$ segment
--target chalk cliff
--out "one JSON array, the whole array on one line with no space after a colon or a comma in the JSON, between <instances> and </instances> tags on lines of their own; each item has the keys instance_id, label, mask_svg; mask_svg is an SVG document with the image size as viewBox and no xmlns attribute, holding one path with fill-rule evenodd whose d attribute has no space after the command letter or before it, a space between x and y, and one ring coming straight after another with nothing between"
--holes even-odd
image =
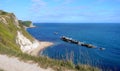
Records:
<instances>
[{"instance_id":1,"label":"chalk cliff","mask_svg":"<svg viewBox=\"0 0 120 71\"><path fill-rule=\"evenodd\" d=\"M15 50L19 50L23 52L27 52L28 50L37 48L39 46L39 42L35 39L28 34L30 33L27 33L23 25L23 23L22 25L13 13L11 13L5 12L1 10L0 11L0 45L3 46L3 45Z\"/></svg>"}]
</instances>

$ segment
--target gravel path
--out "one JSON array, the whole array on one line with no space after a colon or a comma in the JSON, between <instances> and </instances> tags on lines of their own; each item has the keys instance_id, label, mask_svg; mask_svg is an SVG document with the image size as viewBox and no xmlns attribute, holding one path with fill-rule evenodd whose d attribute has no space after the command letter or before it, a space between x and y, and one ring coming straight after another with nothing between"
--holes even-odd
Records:
<instances>
[{"instance_id":1,"label":"gravel path","mask_svg":"<svg viewBox=\"0 0 120 71\"><path fill-rule=\"evenodd\" d=\"M29 63L24 62L19 60L18 58L14 57L9 57L6 55L1 55L0 53L0 68L6 71L54 71L50 68L46 69L40 68L37 64Z\"/></svg>"}]
</instances>

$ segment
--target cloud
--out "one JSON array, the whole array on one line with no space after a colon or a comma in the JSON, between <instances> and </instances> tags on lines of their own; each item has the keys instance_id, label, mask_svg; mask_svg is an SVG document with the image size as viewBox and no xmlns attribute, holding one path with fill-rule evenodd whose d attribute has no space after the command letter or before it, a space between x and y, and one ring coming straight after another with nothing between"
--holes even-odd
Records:
<instances>
[{"instance_id":1,"label":"cloud","mask_svg":"<svg viewBox=\"0 0 120 71\"><path fill-rule=\"evenodd\" d=\"M70 19L72 17L92 17L94 16L90 13L83 13L85 12L81 13L69 13L65 12L67 13L58 13L54 14L56 13L51 14L50 12L50 14L46 14L37 16L37 17L42 18L55 19L61 19L66 18Z\"/></svg>"},{"instance_id":2,"label":"cloud","mask_svg":"<svg viewBox=\"0 0 120 71\"><path fill-rule=\"evenodd\" d=\"M64 3L70 3L76 0L54 0L52 1L58 2L62 1Z\"/></svg>"},{"instance_id":3,"label":"cloud","mask_svg":"<svg viewBox=\"0 0 120 71\"><path fill-rule=\"evenodd\" d=\"M55 2L60 3L60 5L65 5L70 4L76 1L77 0L52 0Z\"/></svg>"},{"instance_id":4,"label":"cloud","mask_svg":"<svg viewBox=\"0 0 120 71\"><path fill-rule=\"evenodd\" d=\"M32 18L34 17L35 19L34 20L45 22L45 21L49 22L50 21L85 21L83 22L88 21L92 21L92 22L96 21L100 22L98 21L102 22L107 21L113 21L118 18L120 17L120 16L116 16L119 15L120 15L120 13L116 13L116 10L115 12L111 11L110 10L105 8L103 9L99 9L99 7L95 7L99 5L96 3L100 3L108 1L109 0L97 0L93 2L95 2L95 6L93 7L85 5L68 5L70 4L77 1L77 0L52 0L52 2L46 2L42 0L32 0L32 11L34 11L33 17ZM51 4L47 4L48 3L50 3L55 4L51 6ZM118 10L117 12L119 12ZM39 13L36 13L37 12Z\"/></svg>"},{"instance_id":5,"label":"cloud","mask_svg":"<svg viewBox=\"0 0 120 71\"><path fill-rule=\"evenodd\" d=\"M92 12L85 12L71 13L66 13L68 12L64 13L55 13L57 14L54 13L50 14L52 13L37 16L37 19L36 20L44 22L46 21L49 22L53 21L52 22L56 21L61 22L68 22L72 21L77 22L83 22L81 21L86 22L86 21L91 22L110 22L114 21L114 22L118 20L119 17L120 19L120 15L118 18L117 14L118 16L120 13L115 14L117 13L114 13L110 12L112 13L108 12L104 11L105 12L98 12L100 13Z\"/></svg>"},{"instance_id":6,"label":"cloud","mask_svg":"<svg viewBox=\"0 0 120 71\"><path fill-rule=\"evenodd\" d=\"M69 4L75 1L73 0L64 0L63 4Z\"/></svg>"},{"instance_id":7,"label":"cloud","mask_svg":"<svg viewBox=\"0 0 120 71\"><path fill-rule=\"evenodd\" d=\"M45 1L41 0L32 0L32 5L31 10L34 12L39 12L41 9L42 8L46 6L47 4Z\"/></svg>"}]
</instances>

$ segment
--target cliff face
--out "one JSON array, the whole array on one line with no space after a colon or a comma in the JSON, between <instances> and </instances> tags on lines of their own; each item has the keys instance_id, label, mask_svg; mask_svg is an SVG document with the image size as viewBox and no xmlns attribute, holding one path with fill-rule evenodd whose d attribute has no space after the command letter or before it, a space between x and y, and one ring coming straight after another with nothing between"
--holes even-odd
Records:
<instances>
[{"instance_id":1,"label":"cliff face","mask_svg":"<svg viewBox=\"0 0 120 71\"><path fill-rule=\"evenodd\" d=\"M21 24L13 13L8 13L0 10L0 46L5 46L14 50L19 51L27 52L29 49L33 49L39 46L39 42L30 36L25 30L22 24Z\"/></svg>"},{"instance_id":2,"label":"cliff face","mask_svg":"<svg viewBox=\"0 0 120 71\"><path fill-rule=\"evenodd\" d=\"M40 45L39 44L37 40L35 40L32 42L21 33L23 32L17 31L16 43L20 45L21 50L24 52L28 52L28 50L36 48Z\"/></svg>"}]
</instances>

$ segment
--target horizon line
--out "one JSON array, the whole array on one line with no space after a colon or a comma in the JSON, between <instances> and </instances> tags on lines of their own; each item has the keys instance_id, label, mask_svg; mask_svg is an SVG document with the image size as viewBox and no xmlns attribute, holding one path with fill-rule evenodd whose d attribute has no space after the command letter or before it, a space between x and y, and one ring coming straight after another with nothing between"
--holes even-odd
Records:
<instances>
[{"instance_id":1,"label":"horizon line","mask_svg":"<svg viewBox=\"0 0 120 71\"><path fill-rule=\"evenodd\" d=\"M108 23L110 22L107 23L103 22L99 23L101 22L95 22L97 23L93 22L94 23L90 22L86 23L88 22L84 23L86 22L81 23L83 22L78 23L74 22L32 22L35 23L41 23L45 24L43 23L48 24L46 23L51 24L89 24L87 23L92 24L120 24L120 22L116 23L118 22L112 22Z\"/></svg>"}]
</instances>

